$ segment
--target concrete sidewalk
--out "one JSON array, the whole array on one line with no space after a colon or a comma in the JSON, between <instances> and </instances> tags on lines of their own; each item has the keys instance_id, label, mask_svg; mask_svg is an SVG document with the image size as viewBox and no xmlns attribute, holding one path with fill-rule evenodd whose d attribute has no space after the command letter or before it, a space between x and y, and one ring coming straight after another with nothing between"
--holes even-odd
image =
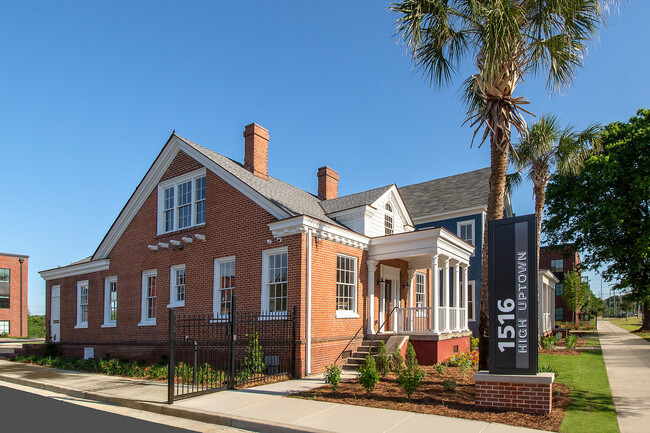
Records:
<instances>
[{"instance_id":1,"label":"concrete sidewalk","mask_svg":"<svg viewBox=\"0 0 650 433\"><path fill-rule=\"evenodd\" d=\"M291 398L286 395L320 386L324 383L321 376L289 381L240 390L228 390L178 401L171 405L166 404L167 388L164 383L61 370L9 362L0 359L0 380L66 394L75 397L109 402L126 407L259 432L373 432L410 433L438 431L452 431L456 433L522 433L539 431L500 424L399 411L363 407Z\"/></svg>"},{"instance_id":2,"label":"concrete sidewalk","mask_svg":"<svg viewBox=\"0 0 650 433\"><path fill-rule=\"evenodd\" d=\"M604 320L598 320L598 327L599 336L619 425L621 433L641 432L650 430L650 412L647 407L650 400L650 343L643 339L627 331Z\"/></svg>"}]
</instances>

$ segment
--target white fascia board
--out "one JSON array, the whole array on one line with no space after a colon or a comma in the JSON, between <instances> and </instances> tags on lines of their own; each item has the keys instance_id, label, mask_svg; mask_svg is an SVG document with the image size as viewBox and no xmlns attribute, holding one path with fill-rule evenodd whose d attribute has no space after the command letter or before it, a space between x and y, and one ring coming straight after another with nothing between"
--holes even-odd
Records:
<instances>
[{"instance_id":1,"label":"white fascia board","mask_svg":"<svg viewBox=\"0 0 650 433\"><path fill-rule=\"evenodd\" d=\"M420 255L443 254L448 257L467 263L474 249L472 245L464 241L444 228L435 228L380 237L371 239L369 247L369 259L376 260L382 260L394 258L406 258Z\"/></svg>"},{"instance_id":2,"label":"white fascia board","mask_svg":"<svg viewBox=\"0 0 650 433\"><path fill-rule=\"evenodd\" d=\"M289 214L272 203L236 177L218 165L213 161L174 135L169 140L133 194L94 254L93 260L106 258L151 193L156 188L165 172L180 150L184 152L210 170L278 219L287 218Z\"/></svg>"},{"instance_id":3,"label":"white fascia board","mask_svg":"<svg viewBox=\"0 0 650 433\"><path fill-rule=\"evenodd\" d=\"M329 218L339 220L348 220L348 219L364 215L373 210L373 208L367 205L362 205L360 206L328 214L327 215Z\"/></svg>"},{"instance_id":4,"label":"white fascia board","mask_svg":"<svg viewBox=\"0 0 650 433\"><path fill-rule=\"evenodd\" d=\"M416 224L421 224L443 220L468 216L474 215L482 213L486 211L486 206L477 206L474 207L445 212L418 217L414 217L413 220Z\"/></svg>"},{"instance_id":5,"label":"white fascia board","mask_svg":"<svg viewBox=\"0 0 650 433\"><path fill-rule=\"evenodd\" d=\"M555 284L559 283L559 279L550 270L546 269L539 269L538 272L538 277L546 278L547 279L554 282Z\"/></svg>"},{"instance_id":6,"label":"white fascia board","mask_svg":"<svg viewBox=\"0 0 650 433\"><path fill-rule=\"evenodd\" d=\"M62 278L79 275L108 270L110 266L110 259L103 259L64 267L41 271L39 273L43 279L47 281Z\"/></svg>"},{"instance_id":7,"label":"white fascia board","mask_svg":"<svg viewBox=\"0 0 650 433\"><path fill-rule=\"evenodd\" d=\"M363 249L367 248L370 238L348 229L336 226L326 222L304 215L285 219L267 224L272 233L273 237L280 237L301 233L305 233L310 229L315 237L325 239Z\"/></svg>"},{"instance_id":8,"label":"white fascia board","mask_svg":"<svg viewBox=\"0 0 650 433\"><path fill-rule=\"evenodd\" d=\"M396 185L394 183L391 187L374 202L371 204L376 208L381 208L378 206L376 206L376 203L385 200L386 196L390 195L394 198L397 203L398 209L405 222L407 226L414 226L414 221L411 217L403 200Z\"/></svg>"}]
</instances>

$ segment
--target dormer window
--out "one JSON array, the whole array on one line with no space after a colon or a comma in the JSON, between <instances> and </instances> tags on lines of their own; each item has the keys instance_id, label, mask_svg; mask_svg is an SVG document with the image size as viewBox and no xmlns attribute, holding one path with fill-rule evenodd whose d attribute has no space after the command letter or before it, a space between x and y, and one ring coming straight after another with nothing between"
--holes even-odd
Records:
<instances>
[{"instance_id":1,"label":"dormer window","mask_svg":"<svg viewBox=\"0 0 650 433\"><path fill-rule=\"evenodd\" d=\"M206 173L204 168L164 182L159 185L158 200L158 234L166 233L190 227L201 225L205 223Z\"/></svg>"},{"instance_id":2,"label":"dormer window","mask_svg":"<svg viewBox=\"0 0 650 433\"><path fill-rule=\"evenodd\" d=\"M390 203L386 203L385 208L385 235L389 235L393 234L393 226L394 228L393 219L393 209L391 204Z\"/></svg>"}]
</instances>

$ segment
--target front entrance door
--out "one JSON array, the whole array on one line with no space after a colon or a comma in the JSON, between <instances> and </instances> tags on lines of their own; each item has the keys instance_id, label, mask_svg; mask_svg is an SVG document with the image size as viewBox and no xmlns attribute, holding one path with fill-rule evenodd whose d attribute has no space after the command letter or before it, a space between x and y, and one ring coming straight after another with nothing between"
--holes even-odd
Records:
<instances>
[{"instance_id":1,"label":"front entrance door","mask_svg":"<svg viewBox=\"0 0 650 433\"><path fill-rule=\"evenodd\" d=\"M51 289L51 325L50 323L51 337L54 342L60 342L60 286L53 286Z\"/></svg>"},{"instance_id":2,"label":"front entrance door","mask_svg":"<svg viewBox=\"0 0 650 433\"><path fill-rule=\"evenodd\" d=\"M385 309L384 312L384 318L387 318L384 327L384 331L392 330L391 321L393 316L389 316L391 311L393 307L393 301L392 280L386 280L384 284L384 292L383 296Z\"/></svg>"}]
</instances>

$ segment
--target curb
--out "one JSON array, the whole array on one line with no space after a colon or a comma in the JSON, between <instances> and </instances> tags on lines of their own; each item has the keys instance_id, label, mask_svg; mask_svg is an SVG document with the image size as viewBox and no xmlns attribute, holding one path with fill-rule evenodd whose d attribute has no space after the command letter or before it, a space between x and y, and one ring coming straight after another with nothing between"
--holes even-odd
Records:
<instances>
[{"instance_id":1,"label":"curb","mask_svg":"<svg viewBox=\"0 0 650 433\"><path fill-rule=\"evenodd\" d=\"M97 393L78 390L21 378L11 377L0 374L0 380L19 385L46 390L78 398L105 402L125 407L176 417L262 433L327 433L326 430L313 429L269 421L264 421L243 417L239 417L226 414L195 409L183 408L166 404L140 401L117 397L101 393Z\"/></svg>"}]
</instances>

